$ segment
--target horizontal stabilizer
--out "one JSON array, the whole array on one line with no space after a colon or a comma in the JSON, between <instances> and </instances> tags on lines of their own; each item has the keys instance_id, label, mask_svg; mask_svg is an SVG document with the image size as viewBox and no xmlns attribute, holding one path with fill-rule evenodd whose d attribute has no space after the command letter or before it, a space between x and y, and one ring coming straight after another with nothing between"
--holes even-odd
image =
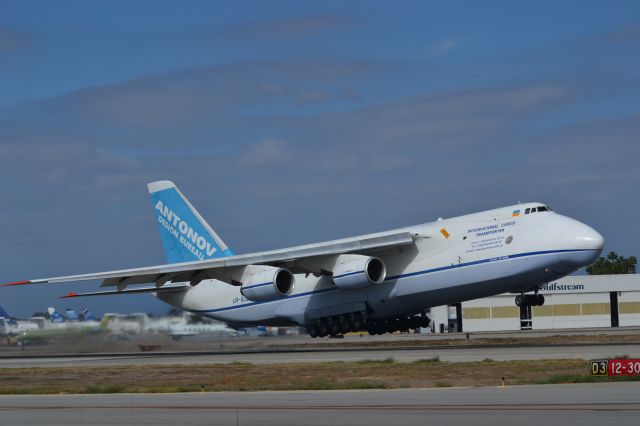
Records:
<instances>
[{"instance_id":1,"label":"horizontal stabilizer","mask_svg":"<svg viewBox=\"0 0 640 426\"><path fill-rule=\"evenodd\" d=\"M176 292L185 290L189 285L176 285L177 286L154 287L156 286L131 289L107 291L94 292L84 293L78 293L72 292L60 297L62 299L80 297L94 296L115 295L135 294L140 293L159 293Z\"/></svg>"}]
</instances>

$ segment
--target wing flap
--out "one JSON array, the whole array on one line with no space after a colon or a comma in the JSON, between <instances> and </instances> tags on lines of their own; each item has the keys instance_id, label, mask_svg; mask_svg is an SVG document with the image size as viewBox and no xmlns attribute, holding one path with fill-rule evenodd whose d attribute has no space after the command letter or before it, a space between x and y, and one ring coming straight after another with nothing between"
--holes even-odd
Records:
<instances>
[{"instance_id":1,"label":"wing flap","mask_svg":"<svg viewBox=\"0 0 640 426\"><path fill-rule=\"evenodd\" d=\"M72 292L60 297L61 299L92 296L117 295L133 294L146 293L159 293L176 292L183 291L187 289L188 285L177 285L175 286L168 286L159 288L154 286L155 287L148 287L131 289L102 291L97 292L79 293Z\"/></svg>"}]
</instances>

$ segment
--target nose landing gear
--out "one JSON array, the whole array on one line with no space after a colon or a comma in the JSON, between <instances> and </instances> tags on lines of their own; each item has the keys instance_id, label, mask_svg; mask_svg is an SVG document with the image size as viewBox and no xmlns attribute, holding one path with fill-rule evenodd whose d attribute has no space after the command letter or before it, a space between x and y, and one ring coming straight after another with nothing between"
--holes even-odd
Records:
<instances>
[{"instance_id":1,"label":"nose landing gear","mask_svg":"<svg viewBox=\"0 0 640 426\"><path fill-rule=\"evenodd\" d=\"M520 314L521 330L532 330L532 306L543 306L545 301L544 296L538 293L537 289L534 294L525 294L523 293L515 297L515 303L520 309Z\"/></svg>"},{"instance_id":2,"label":"nose landing gear","mask_svg":"<svg viewBox=\"0 0 640 426\"><path fill-rule=\"evenodd\" d=\"M530 294L522 294L515 297L515 304L520 307L525 306L543 306L545 302L544 296L537 293L532 295Z\"/></svg>"}]
</instances>

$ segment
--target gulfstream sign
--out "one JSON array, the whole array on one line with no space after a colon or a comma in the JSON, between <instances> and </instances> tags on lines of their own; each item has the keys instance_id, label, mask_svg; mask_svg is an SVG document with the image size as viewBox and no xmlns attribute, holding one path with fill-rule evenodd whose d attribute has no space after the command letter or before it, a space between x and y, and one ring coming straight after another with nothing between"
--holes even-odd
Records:
<instances>
[{"instance_id":1,"label":"gulfstream sign","mask_svg":"<svg viewBox=\"0 0 640 426\"><path fill-rule=\"evenodd\" d=\"M179 216L159 200L155 205L155 208L158 212L158 220L161 225L198 259L203 260L207 257L211 257L216 251L216 247L202 235L201 235Z\"/></svg>"},{"instance_id":2,"label":"gulfstream sign","mask_svg":"<svg viewBox=\"0 0 640 426\"><path fill-rule=\"evenodd\" d=\"M542 286L541 289L543 291L567 291L584 290L584 284L563 284L553 283L549 283Z\"/></svg>"}]
</instances>

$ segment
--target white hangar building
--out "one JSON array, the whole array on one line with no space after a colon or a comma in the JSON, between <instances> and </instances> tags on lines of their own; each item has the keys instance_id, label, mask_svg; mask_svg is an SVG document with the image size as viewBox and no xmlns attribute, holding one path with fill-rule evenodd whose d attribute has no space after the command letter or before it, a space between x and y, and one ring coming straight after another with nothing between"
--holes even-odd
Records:
<instances>
[{"instance_id":1,"label":"white hangar building","mask_svg":"<svg viewBox=\"0 0 640 426\"><path fill-rule=\"evenodd\" d=\"M432 329L436 332L456 332L495 331L600 327L640 326L640 274L628 274L624 275L599 275L569 276L544 285L539 293L545 297L544 306L515 306L515 294L508 293L486 298L469 301L456 305L435 307L431 309Z\"/></svg>"}]
</instances>

